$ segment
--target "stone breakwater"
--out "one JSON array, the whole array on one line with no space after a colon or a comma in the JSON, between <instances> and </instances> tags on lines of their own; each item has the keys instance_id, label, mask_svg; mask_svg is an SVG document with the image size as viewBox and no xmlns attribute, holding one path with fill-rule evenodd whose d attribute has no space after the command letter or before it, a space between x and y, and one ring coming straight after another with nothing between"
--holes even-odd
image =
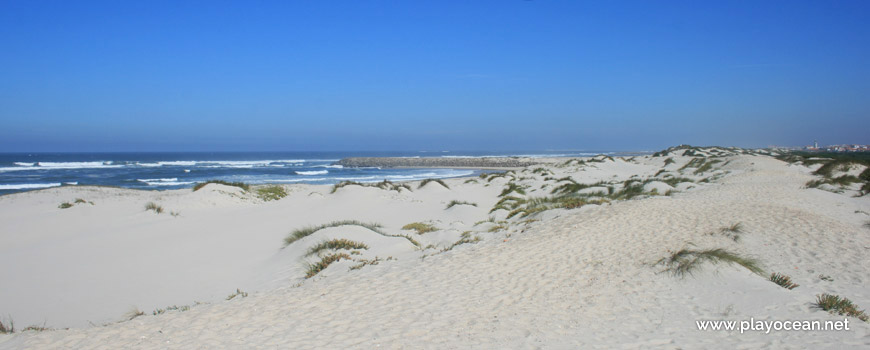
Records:
<instances>
[{"instance_id":1,"label":"stone breakwater","mask_svg":"<svg viewBox=\"0 0 870 350\"><path fill-rule=\"evenodd\" d=\"M412 158L390 157L354 157L342 159L334 164L350 167L450 167L473 168L517 168L542 163L531 158L505 157L457 158Z\"/></svg>"}]
</instances>

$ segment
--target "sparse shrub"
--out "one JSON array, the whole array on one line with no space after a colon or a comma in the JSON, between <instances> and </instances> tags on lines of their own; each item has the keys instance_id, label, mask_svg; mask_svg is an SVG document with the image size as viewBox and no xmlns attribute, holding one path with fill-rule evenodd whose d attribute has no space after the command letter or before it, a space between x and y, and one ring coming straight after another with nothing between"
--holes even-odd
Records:
<instances>
[{"instance_id":1,"label":"sparse shrub","mask_svg":"<svg viewBox=\"0 0 870 350\"><path fill-rule=\"evenodd\" d=\"M172 211L170 212L171 216L175 217L179 217L180 216L180 212L174 211Z\"/></svg>"},{"instance_id":2,"label":"sparse shrub","mask_svg":"<svg viewBox=\"0 0 870 350\"><path fill-rule=\"evenodd\" d=\"M81 198L76 198L74 201L75 204L82 204L87 203L87 201Z\"/></svg>"},{"instance_id":3,"label":"sparse shrub","mask_svg":"<svg viewBox=\"0 0 870 350\"><path fill-rule=\"evenodd\" d=\"M310 248L307 253L306 256L317 254L324 250L333 250L344 249L348 250L357 249L367 249L369 248L366 244L346 239L333 239L326 241L322 242Z\"/></svg>"},{"instance_id":4,"label":"sparse shrub","mask_svg":"<svg viewBox=\"0 0 870 350\"><path fill-rule=\"evenodd\" d=\"M248 293L246 292L241 291L240 289L236 289L236 291L228 296L226 299L227 301L231 300L236 297L241 297L243 298L248 296Z\"/></svg>"},{"instance_id":5,"label":"sparse shrub","mask_svg":"<svg viewBox=\"0 0 870 350\"><path fill-rule=\"evenodd\" d=\"M668 166L667 165L675 163L675 162L672 157L671 159L670 157L666 159L665 158L664 165L664 166Z\"/></svg>"},{"instance_id":6,"label":"sparse shrub","mask_svg":"<svg viewBox=\"0 0 870 350\"><path fill-rule=\"evenodd\" d=\"M66 209L71 207L74 205L68 202L63 202L57 207L61 209Z\"/></svg>"},{"instance_id":7,"label":"sparse shrub","mask_svg":"<svg viewBox=\"0 0 870 350\"><path fill-rule=\"evenodd\" d=\"M200 183L195 184L192 191L197 191L202 188L208 184L219 184L227 186L231 186L240 188L245 191L249 191L250 187L248 184L241 182L229 182L221 180L210 180Z\"/></svg>"},{"instance_id":8,"label":"sparse shrub","mask_svg":"<svg viewBox=\"0 0 870 350\"><path fill-rule=\"evenodd\" d=\"M417 234L422 234L435 231L439 229L434 226L429 224L418 222L414 222L416 223L411 223L406 225L401 228L404 230L413 230L417 232Z\"/></svg>"},{"instance_id":9,"label":"sparse shrub","mask_svg":"<svg viewBox=\"0 0 870 350\"><path fill-rule=\"evenodd\" d=\"M324 257L318 262L314 264L309 264L307 273L305 278L310 278L314 276L320 272L328 267L329 265L342 259L352 260L348 254L342 253L336 253Z\"/></svg>"},{"instance_id":10,"label":"sparse shrub","mask_svg":"<svg viewBox=\"0 0 870 350\"><path fill-rule=\"evenodd\" d=\"M450 188L443 180L439 179L430 179L432 178L428 179L422 180L418 187L418 188L422 188L431 182L434 182L439 184L448 189Z\"/></svg>"},{"instance_id":11,"label":"sparse shrub","mask_svg":"<svg viewBox=\"0 0 870 350\"><path fill-rule=\"evenodd\" d=\"M664 272L668 272L677 277L683 277L686 275L693 275L694 272L699 269L704 262L709 262L713 264L723 263L740 265L752 272L761 275L763 271L756 260L750 258L742 257L736 254L720 248L715 249L699 250L682 249L666 257L661 259L654 265L661 265L666 266Z\"/></svg>"},{"instance_id":12,"label":"sparse shrub","mask_svg":"<svg viewBox=\"0 0 870 350\"><path fill-rule=\"evenodd\" d=\"M478 183L479 183L477 179L466 179L468 180L464 181L464 184L473 183L477 184Z\"/></svg>"},{"instance_id":13,"label":"sparse shrub","mask_svg":"<svg viewBox=\"0 0 870 350\"><path fill-rule=\"evenodd\" d=\"M164 210L162 206L160 206L153 202L148 202L145 206L145 210L147 211L152 209L155 213L159 214L163 213Z\"/></svg>"},{"instance_id":14,"label":"sparse shrub","mask_svg":"<svg viewBox=\"0 0 870 350\"><path fill-rule=\"evenodd\" d=\"M256 192L258 197L265 201L278 200L287 196L287 193L284 187L279 185L273 185L257 188Z\"/></svg>"},{"instance_id":15,"label":"sparse shrub","mask_svg":"<svg viewBox=\"0 0 870 350\"><path fill-rule=\"evenodd\" d=\"M387 235L379 229L383 226L376 223L366 223L355 220L342 220L340 221L335 221L317 226L309 226L294 230L284 241L284 246L289 245L298 240L308 236L319 230L331 227L335 227L348 225L359 226L363 227L385 236Z\"/></svg>"},{"instance_id":16,"label":"sparse shrub","mask_svg":"<svg viewBox=\"0 0 870 350\"><path fill-rule=\"evenodd\" d=\"M330 193L334 193L339 189L343 187L352 185L363 186L363 184L358 182L352 181L341 181L341 182L334 184L330 192Z\"/></svg>"},{"instance_id":17,"label":"sparse shrub","mask_svg":"<svg viewBox=\"0 0 870 350\"><path fill-rule=\"evenodd\" d=\"M776 273L772 273L769 278L770 281L784 288L791 290L799 286L798 284L792 282L791 278L787 275Z\"/></svg>"},{"instance_id":18,"label":"sparse shrub","mask_svg":"<svg viewBox=\"0 0 870 350\"><path fill-rule=\"evenodd\" d=\"M835 295L824 293L817 296L816 306L830 313L846 316L855 317L866 322L868 321L868 316L863 310L859 310L857 305L854 304L851 300Z\"/></svg>"}]
</instances>

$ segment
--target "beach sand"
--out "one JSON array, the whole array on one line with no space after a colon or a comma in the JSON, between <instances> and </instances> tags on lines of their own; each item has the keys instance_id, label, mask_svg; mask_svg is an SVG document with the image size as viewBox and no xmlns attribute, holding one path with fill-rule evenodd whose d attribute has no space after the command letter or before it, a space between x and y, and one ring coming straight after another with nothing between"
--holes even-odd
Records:
<instances>
[{"instance_id":1,"label":"beach sand","mask_svg":"<svg viewBox=\"0 0 870 350\"><path fill-rule=\"evenodd\" d=\"M709 169L682 168L696 157L675 155L621 158L549 159L500 177L446 179L446 185L409 183L413 191L348 185L331 194L332 186L292 185L286 198L268 202L238 188L212 184L200 190L144 191L94 187L66 187L0 196L0 320L14 319L17 328L35 325L61 329L0 335L0 349L235 348L509 348L694 349L805 348L866 349L870 344L870 324L849 317L850 331L701 331L695 326L698 320L844 320L812 306L818 293L838 294L865 308L870 307L870 226L870 196L857 197L849 190L839 193L803 186L814 177L811 167L786 163L767 156L721 151ZM668 173L685 181L644 183L642 194L569 209L516 212L508 219L514 207L490 212L510 183L520 189L504 195L522 198L545 197L561 184L606 182L579 192L620 192L629 179L667 178ZM765 272L762 276L737 265L707 264L685 277L671 275L655 262L682 248L699 249L721 248L758 260ZM367 245L307 279L308 265L321 259L305 254L311 246L332 238L347 238ZM293 230L336 220L355 220L381 224L380 233L357 225L322 229L283 248L283 240ZM800 286L790 291L766 280L772 271L788 275ZM430 223L438 230L421 235L401 227L414 222ZM741 230L737 241L721 230L739 222ZM58 205L78 198L93 202L60 209ZM144 209L149 201L164 207L162 215ZM123 316L135 308L146 314L126 321ZM152 315L153 311L175 305L190 307ZM476 203L445 209L452 200ZM226 300L237 288L249 294Z\"/></svg>"}]
</instances>

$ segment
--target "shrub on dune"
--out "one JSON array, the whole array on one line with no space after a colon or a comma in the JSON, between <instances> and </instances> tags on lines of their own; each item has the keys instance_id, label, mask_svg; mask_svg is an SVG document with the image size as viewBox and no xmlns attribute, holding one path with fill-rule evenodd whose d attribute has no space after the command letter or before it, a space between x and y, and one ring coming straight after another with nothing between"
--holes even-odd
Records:
<instances>
[{"instance_id":1,"label":"shrub on dune","mask_svg":"<svg viewBox=\"0 0 870 350\"><path fill-rule=\"evenodd\" d=\"M258 197L265 201L278 200L287 196L288 194L286 190L283 186L277 185L268 186L257 188L256 192Z\"/></svg>"},{"instance_id":2,"label":"shrub on dune","mask_svg":"<svg viewBox=\"0 0 870 350\"><path fill-rule=\"evenodd\" d=\"M311 247L306 254L306 256L314 255L324 250L338 250L342 249L346 250L361 249L366 249L370 248L366 244L346 239L333 239L331 240L325 241Z\"/></svg>"},{"instance_id":3,"label":"shrub on dune","mask_svg":"<svg viewBox=\"0 0 870 350\"><path fill-rule=\"evenodd\" d=\"M147 211L152 209L155 213L160 214L164 211L163 207L153 202L148 202L145 206L145 210Z\"/></svg>"},{"instance_id":4,"label":"shrub on dune","mask_svg":"<svg viewBox=\"0 0 870 350\"><path fill-rule=\"evenodd\" d=\"M219 184L227 186L231 186L240 188L245 191L249 191L250 187L249 185L242 182L229 182L221 180L208 180L208 181L195 184L192 191L197 191L205 186L209 184Z\"/></svg>"}]
</instances>

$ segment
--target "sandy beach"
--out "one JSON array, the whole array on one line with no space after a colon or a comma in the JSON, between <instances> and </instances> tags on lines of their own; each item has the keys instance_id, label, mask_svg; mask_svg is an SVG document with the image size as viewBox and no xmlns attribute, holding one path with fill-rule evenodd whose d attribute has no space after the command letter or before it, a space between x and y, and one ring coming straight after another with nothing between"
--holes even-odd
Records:
<instances>
[{"instance_id":1,"label":"sandy beach","mask_svg":"<svg viewBox=\"0 0 870 350\"><path fill-rule=\"evenodd\" d=\"M0 349L383 348L700 349L865 349L870 347L870 323L821 310L813 304L823 292L848 298L862 309L870 306L870 196L860 194L860 184L806 188L819 166L784 162L765 152L707 147L631 157L537 158L534 165L473 177L403 183L327 185L281 185L287 196L267 201L255 186L249 190L213 183L196 190L145 191L105 187L68 186L0 196L0 322L14 321L16 333L0 334ZM806 331L698 330L697 320L743 321L752 319L766 321L848 321L849 330ZM757 270L724 261L704 262L685 274L674 273L663 261L679 251L696 251L720 249L757 262ZM767 279L772 272L787 275L799 287L786 289ZM861 174L863 166L844 169L843 174ZM357 246L323 245L342 240ZM323 269L311 266L338 258ZM145 210L149 202L162 210Z\"/></svg>"}]
</instances>

